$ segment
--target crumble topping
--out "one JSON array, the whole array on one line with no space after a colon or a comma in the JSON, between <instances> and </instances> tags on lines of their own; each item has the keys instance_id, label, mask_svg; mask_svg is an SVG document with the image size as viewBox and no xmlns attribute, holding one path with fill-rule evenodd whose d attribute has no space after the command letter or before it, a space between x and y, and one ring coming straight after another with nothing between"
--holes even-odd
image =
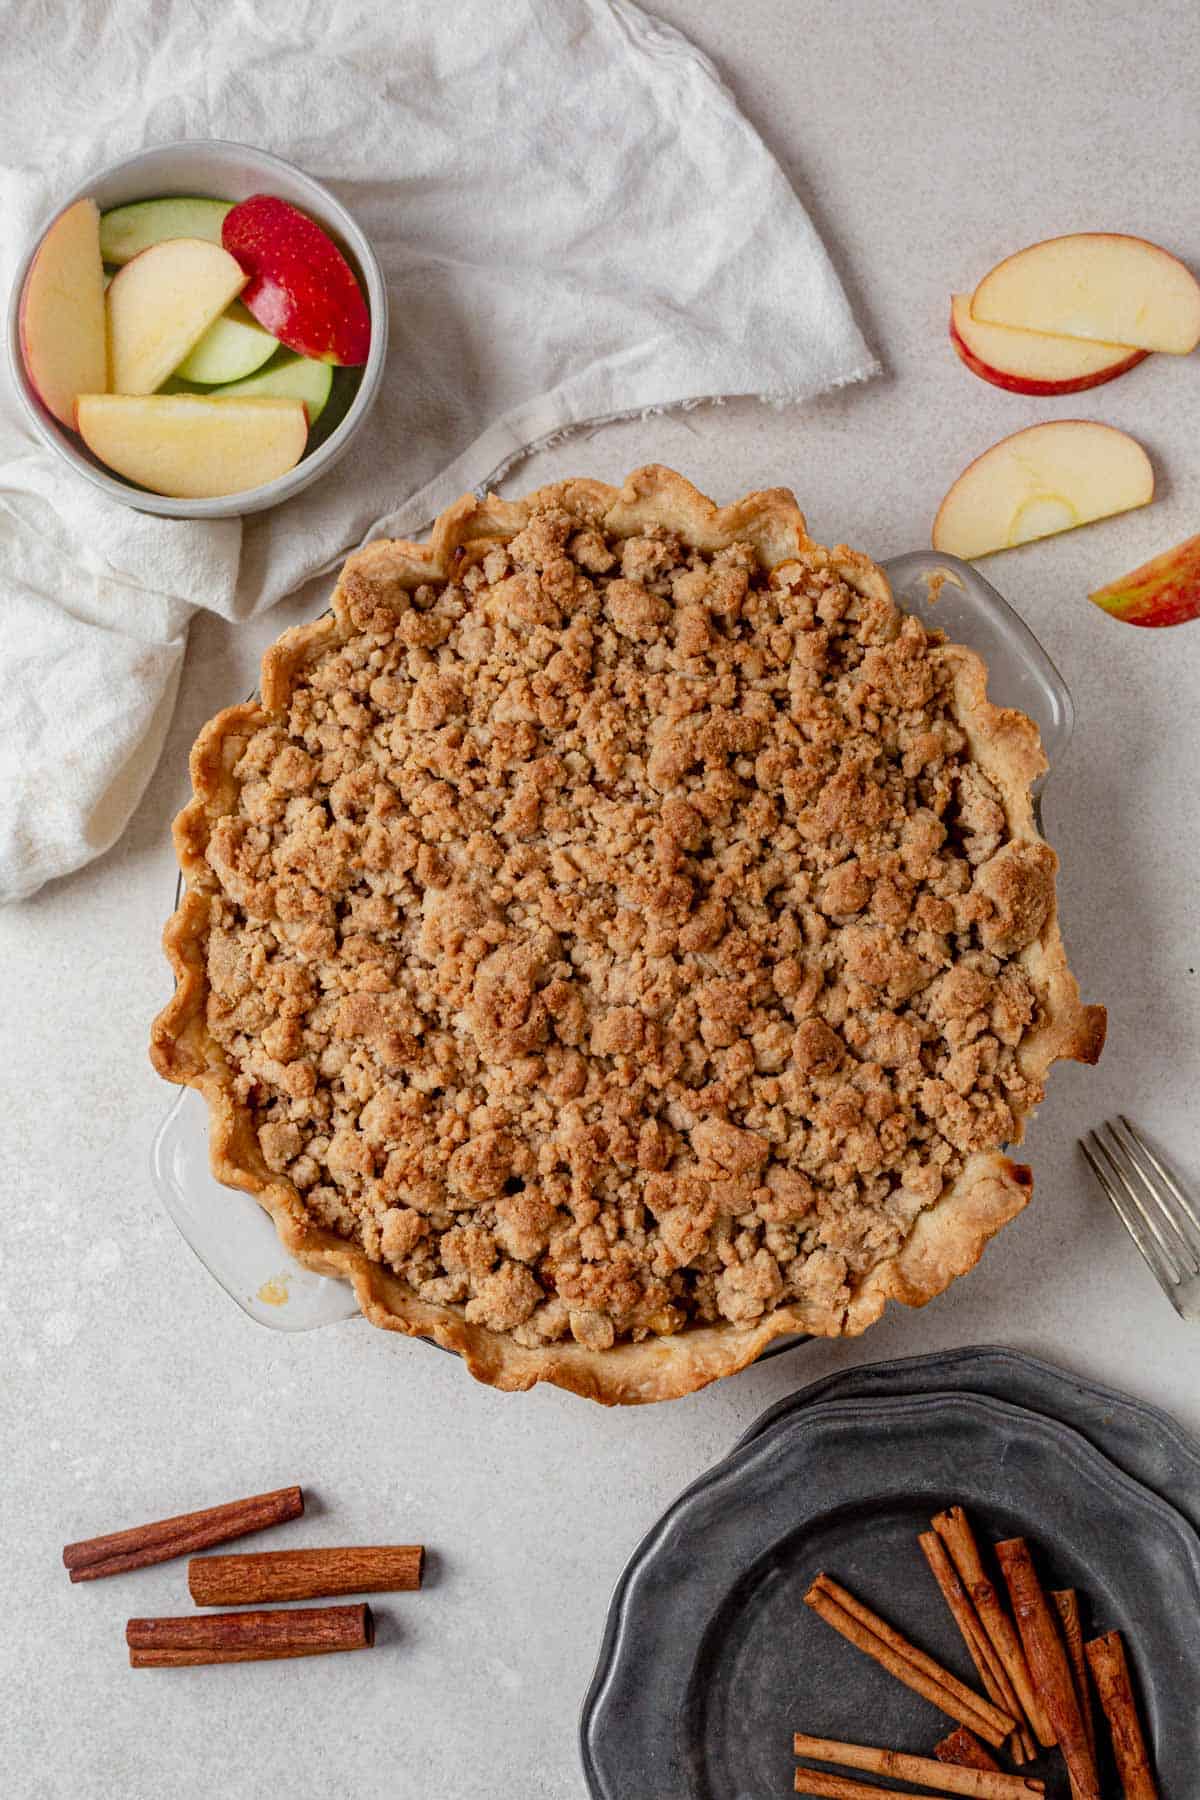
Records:
<instances>
[{"instance_id":1,"label":"crumble topping","mask_svg":"<svg viewBox=\"0 0 1200 1800\"><path fill-rule=\"evenodd\" d=\"M296 676L288 712L251 735L236 766L239 800L209 837L208 1027L225 1052L270 1168L293 1182L311 1216L390 1268L420 1295L532 1347L567 1337L597 1349L702 1322L750 1322L789 1300L840 1308L867 1271L894 1253L971 1154L1011 1140L1043 1089L1021 1071L1017 1049L1042 1012L1018 952L1041 932L1053 904L1054 856L1045 844L1010 840L1000 798L954 718L951 665L919 621L848 585L818 546L767 573L746 543L704 555L663 529L623 540L547 502L511 542L460 551L454 579L405 592L378 551L348 568L340 590L353 634Z\"/></svg>"}]
</instances>

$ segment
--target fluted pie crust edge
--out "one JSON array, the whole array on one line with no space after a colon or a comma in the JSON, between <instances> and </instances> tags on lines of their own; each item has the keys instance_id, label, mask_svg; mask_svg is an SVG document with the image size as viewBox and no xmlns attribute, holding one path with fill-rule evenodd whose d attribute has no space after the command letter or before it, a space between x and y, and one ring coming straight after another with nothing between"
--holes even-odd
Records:
<instances>
[{"instance_id":1,"label":"fluted pie crust edge","mask_svg":"<svg viewBox=\"0 0 1200 1800\"><path fill-rule=\"evenodd\" d=\"M238 803L235 767L252 733L285 712L298 672L352 635L345 599L347 581L380 570L405 590L450 579L462 549L513 539L537 508L554 504L619 539L663 527L706 554L737 542L749 543L764 570L800 555L817 559L863 595L891 595L884 574L867 557L841 546L827 551L811 543L792 492L782 488L759 491L720 509L674 471L652 464L633 473L620 488L589 480L564 480L515 501L466 495L438 517L427 543L378 541L348 558L327 616L284 633L263 657L261 699L225 709L202 730L190 758L194 797L174 822L174 841L186 884L181 903L165 928L164 945L177 987L152 1029L151 1056L159 1075L202 1093L209 1109L211 1163L217 1180L253 1195L272 1217L284 1248L308 1269L350 1281L364 1315L381 1328L429 1338L462 1356L472 1376L504 1390L526 1390L542 1380L606 1404L640 1403L682 1396L747 1366L775 1339L795 1334L858 1335L879 1317L890 1298L921 1307L977 1263L989 1239L1028 1204L1032 1174L999 1150L971 1154L954 1182L919 1215L898 1253L877 1264L856 1286L846 1307L782 1305L749 1324L690 1325L676 1333L597 1349L570 1341L525 1348L506 1334L467 1320L461 1306L427 1303L387 1268L309 1216L299 1190L265 1163L250 1107L237 1101L226 1056L208 1029L206 953L209 899L217 884L204 856L214 825ZM1000 791L1010 839L1039 844L1030 786L1046 767L1036 728L1026 716L987 701L985 664L965 646L944 645L938 654L952 661L956 722L967 735L971 756ZM1039 935L1018 954L1040 998L1040 1023L1019 1044L1021 1072L1039 1079L1056 1058L1095 1062L1104 1043L1105 1009L1083 1004L1067 963L1053 900Z\"/></svg>"}]
</instances>

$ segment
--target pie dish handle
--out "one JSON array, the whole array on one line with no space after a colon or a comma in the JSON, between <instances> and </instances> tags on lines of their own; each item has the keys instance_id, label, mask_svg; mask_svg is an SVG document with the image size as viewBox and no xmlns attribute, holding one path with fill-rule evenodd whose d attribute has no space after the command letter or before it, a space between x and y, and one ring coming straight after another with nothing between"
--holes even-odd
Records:
<instances>
[{"instance_id":1,"label":"pie dish handle","mask_svg":"<svg viewBox=\"0 0 1200 1800\"><path fill-rule=\"evenodd\" d=\"M284 1331L304 1330L362 1317L351 1284L307 1270L281 1247L272 1219L249 1196L216 1182L208 1162L208 1109L202 1096L186 1087L180 1091L154 1139L151 1156L153 1179L168 1215L204 1267L247 1315L261 1325Z\"/></svg>"},{"instance_id":2,"label":"pie dish handle","mask_svg":"<svg viewBox=\"0 0 1200 1800\"><path fill-rule=\"evenodd\" d=\"M955 557L920 551L896 557L882 564L898 603L929 627L943 629L949 638L977 651L987 665L987 698L997 705L1019 709L1035 721L1050 770L1067 749L1074 726L1074 705L1063 677L1027 625L989 582L971 565ZM1039 795L1048 777L1044 774L1034 785L1035 796Z\"/></svg>"}]
</instances>

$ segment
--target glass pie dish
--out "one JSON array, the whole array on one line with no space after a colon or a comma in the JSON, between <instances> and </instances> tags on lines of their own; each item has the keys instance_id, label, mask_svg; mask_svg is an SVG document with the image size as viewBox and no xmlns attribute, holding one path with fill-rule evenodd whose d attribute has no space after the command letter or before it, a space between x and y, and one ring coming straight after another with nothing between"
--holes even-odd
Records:
<instances>
[{"instance_id":1,"label":"glass pie dish","mask_svg":"<svg viewBox=\"0 0 1200 1800\"><path fill-rule=\"evenodd\" d=\"M252 1319L273 1329L305 1330L359 1316L359 1307L350 1284L306 1269L282 1250L273 1221L250 1196L217 1183L209 1168L207 1107L200 1094L183 1087L156 1135L151 1159L155 1181L168 1214L211 1275ZM1063 679L1032 633L995 589L972 567L951 557L916 551L883 564L898 602L924 622L977 652L987 665L989 700L1025 712L1038 726L1048 764L1053 767L1069 741L1073 723L1073 706ZM771 1354L805 1340L777 1339L764 1354ZM1041 778L1035 790L1035 810L1040 827Z\"/></svg>"}]
</instances>

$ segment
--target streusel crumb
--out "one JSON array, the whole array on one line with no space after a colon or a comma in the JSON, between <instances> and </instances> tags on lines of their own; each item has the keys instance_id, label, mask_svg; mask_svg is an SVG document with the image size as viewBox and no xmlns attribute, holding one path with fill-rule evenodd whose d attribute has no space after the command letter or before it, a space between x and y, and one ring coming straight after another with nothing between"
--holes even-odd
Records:
<instances>
[{"instance_id":1,"label":"streusel crumb","mask_svg":"<svg viewBox=\"0 0 1200 1800\"><path fill-rule=\"evenodd\" d=\"M1002 1145L1042 1095L1016 1054L1041 1013L1018 952L1040 933L1053 904L1053 853L1008 835L1004 806L954 718L951 669L920 622L848 586L820 552L763 572L747 544L702 555L663 530L621 540L548 503L512 541L461 554L454 580L413 591L353 567L342 585L354 634L296 676L288 715L252 735L237 766L239 805L211 830L206 856L218 883L208 941L208 1023L254 1116L265 1163L294 1184L312 1215L432 1300L531 1347L568 1337L596 1349L705 1321L750 1322L788 1300L840 1308L862 1274L895 1252L972 1152Z\"/></svg>"}]
</instances>

